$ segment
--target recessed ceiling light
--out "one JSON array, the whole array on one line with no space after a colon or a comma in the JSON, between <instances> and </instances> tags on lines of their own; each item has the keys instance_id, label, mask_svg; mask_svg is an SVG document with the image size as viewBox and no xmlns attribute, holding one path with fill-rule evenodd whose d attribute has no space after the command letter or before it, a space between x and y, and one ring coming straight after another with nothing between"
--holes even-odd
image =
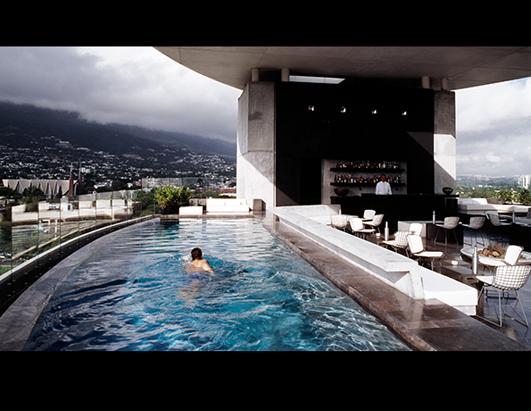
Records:
<instances>
[{"instance_id":1,"label":"recessed ceiling light","mask_svg":"<svg viewBox=\"0 0 531 411\"><path fill-rule=\"evenodd\" d=\"M339 111L341 112L339 113L345 113L347 112L347 108L345 106L341 106Z\"/></svg>"},{"instance_id":2,"label":"recessed ceiling light","mask_svg":"<svg viewBox=\"0 0 531 411\"><path fill-rule=\"evenodd\" d=\"M377 109L373 109L371 112L371 114L376 115L378 113Z\"/></svg>"},{"instance_id":3,"label":"recessed ceiling light","mask_svg":"<svg viewBox=\"0 0 531 411\"><path fill-rule=\"evenodd\" d=\"M406 110L403 110L401 113L402 116L407 116L407 114L408 114Z\"/></svg>"},{"instance_id":4,"label":"recessed ceiling light","mask_svg":"<svg viewBox=\"0 0 531 411\"><path fill-rule=\"evenodd\" d=\"M311 112L315 111L315 106L313 105L308 105L308 111L312 111Z\"/></svg>"}]
</instances>

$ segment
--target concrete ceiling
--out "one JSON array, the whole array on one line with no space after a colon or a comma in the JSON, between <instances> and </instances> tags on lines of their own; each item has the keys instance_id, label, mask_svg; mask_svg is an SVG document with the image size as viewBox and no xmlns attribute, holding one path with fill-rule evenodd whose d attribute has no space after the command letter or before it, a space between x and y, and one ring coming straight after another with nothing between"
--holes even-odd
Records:
<instances>
[{"instance_id":1,"label":"concrete ceiling","mask_svg":"<svg viewBox=\"0 0 531 411\"><path fill-rule=\"evenodd\" d=\"M290 74L297 75L415 79L426 75L431 77L435 83L441 78L447 78L449 87L453 90L527 77L531 77L531 47L237 47L155 47L159 51L183 65L206 76L241 90L250 79L252 68L274 69L289 68Z\"/></svg>"}]
</instances>

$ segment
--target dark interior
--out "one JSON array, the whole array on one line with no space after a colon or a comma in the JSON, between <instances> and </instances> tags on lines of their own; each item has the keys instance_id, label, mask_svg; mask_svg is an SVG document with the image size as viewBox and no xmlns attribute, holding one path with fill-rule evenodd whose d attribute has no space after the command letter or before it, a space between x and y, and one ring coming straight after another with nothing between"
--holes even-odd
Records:
<instances>
[{"instance_id":1,"label":"dark interior","mask_svg":"<svg viewBox=\"0 0 531 411\"><path fill-rule=\"evenodd\" d=\"M393 220L393 213L398 218L422 218L431 219L432 210L436 207L439 215L446 214L445 208L449 203L440 195L434 195L434 170L433 147L434 123L434 91L405 82L399 84L374 80L362 81L348 79L339 84L278 82L276 86L276 181L278 206L317 204L321 203L321 159L392 161L407 162L407 195L399 195L390 197L369 195L358 197L333 198L331 202L342 204L344 213L359 213L362 208L374 208L387 214L386 220Z\"/></svg>"}]
</instances>

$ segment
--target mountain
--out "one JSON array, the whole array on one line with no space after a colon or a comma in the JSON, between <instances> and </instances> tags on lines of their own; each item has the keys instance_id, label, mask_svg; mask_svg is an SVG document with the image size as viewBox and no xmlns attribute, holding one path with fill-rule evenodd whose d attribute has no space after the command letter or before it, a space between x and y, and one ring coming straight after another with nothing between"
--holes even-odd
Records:
<instances>
[{"instance_id":1,"label":"mountain","mask_svg":"<svg viewBox=\"0 0 531 411\"><path fill-rule=\"evenodd\" d=\"M226 141L194 135L176 132L170 132L158 130L151 130L135 126L114 124L111 126L116 130L148 140L158 143L165 144L181 148L184 147L192 152L222 155L235 158L236 154L236 148L235 144Z\"/></svg>"},{"instance_id":2,"label":"mountain","mask_svg":"<svg viewBox=\"0 0 531 411\"><path fill-rule=\"evenodd\" d=\"M234 143L198 136L175 132L169 132L145 129L140 127L114 124L101 124L84 120L79 113L41 108L29 105L23 105L4 102L0 102L0 144L9 144L14 147L28 147L30 140L40 137L51 136L67 141L76 146L86 147L95 151L102 151L118 155L125 154L143 154L149 149L162 150L168 146L182 150L204 154L216 154L235 158L236 152L236 147Z\"/></svg>"}]
</instances>

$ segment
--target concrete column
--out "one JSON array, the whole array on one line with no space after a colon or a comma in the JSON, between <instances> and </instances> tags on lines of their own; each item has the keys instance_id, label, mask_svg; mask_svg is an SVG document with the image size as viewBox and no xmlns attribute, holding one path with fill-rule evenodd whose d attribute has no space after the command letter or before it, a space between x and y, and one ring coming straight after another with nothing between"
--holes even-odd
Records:
<instances>
[{"instance_id":1,"label":"concrete column","mask_svg":"<svg viewBox=\"0 0 531 411\"><path fill-rule=\"evenodd\" d=\"M276 205L275 158L275 124L276 118L275 109L275 84L271 82L258 82L254 83L248 83L239 99L238 114L237 145L237 198L246 199L249 205L260 204L256 200L262 200L266 209L270 209Z\"/></svg>"},{"instance_id":2,"label":"concrete column","mask_svg":"<svg viewBox=\"0 0 531 411\"><path fill-rule=\"evenodd\" d=\"M434 143L433 147L434 151L434 193L438 194L442 194L442 188L448 186L455 189L456 171L456 138L455 115L455 93L443 90L434 92Z\"/></svg>"},{"instance_id":3,"label":"concrete column","mask_svg":"<svg viewBox=\"0 0 531 411\"><path fill-rule=\"evenodd\" d=\"M441 89L444 90L449 91L448 80L447 78L442 78L441 81Z\"/></svg>"},{"instance_id":4,"label":"concrete column","mask_svg":"<svg viewBox=\"0 0 531 411\"><path fill-rule=\"evenodd\" d=\"M422 76L422 88L428 89L431 88L431 84L430 77L428 76Z\"/></svg>"},{"instance_id":5,"label":"concrete column","mask_svg":"<svg viewBox=\"0 0 531 411\"><path fill-rule=\"evenodd\" d=\"M287 68L282 68L281 73L281 81L284 82L289 82L289 80L290 70Z\"/></svg>"},{"instance_id":6,"label":"concrete column","mask_svg":"<svg viewBox=\"0 0 531 411\"><path fill-rule=\"evenodd\" d=\"M259 81L259 69L257 68L252 68L251 71L251 81L254 83Z\"/></svg>"}]
</instances>

